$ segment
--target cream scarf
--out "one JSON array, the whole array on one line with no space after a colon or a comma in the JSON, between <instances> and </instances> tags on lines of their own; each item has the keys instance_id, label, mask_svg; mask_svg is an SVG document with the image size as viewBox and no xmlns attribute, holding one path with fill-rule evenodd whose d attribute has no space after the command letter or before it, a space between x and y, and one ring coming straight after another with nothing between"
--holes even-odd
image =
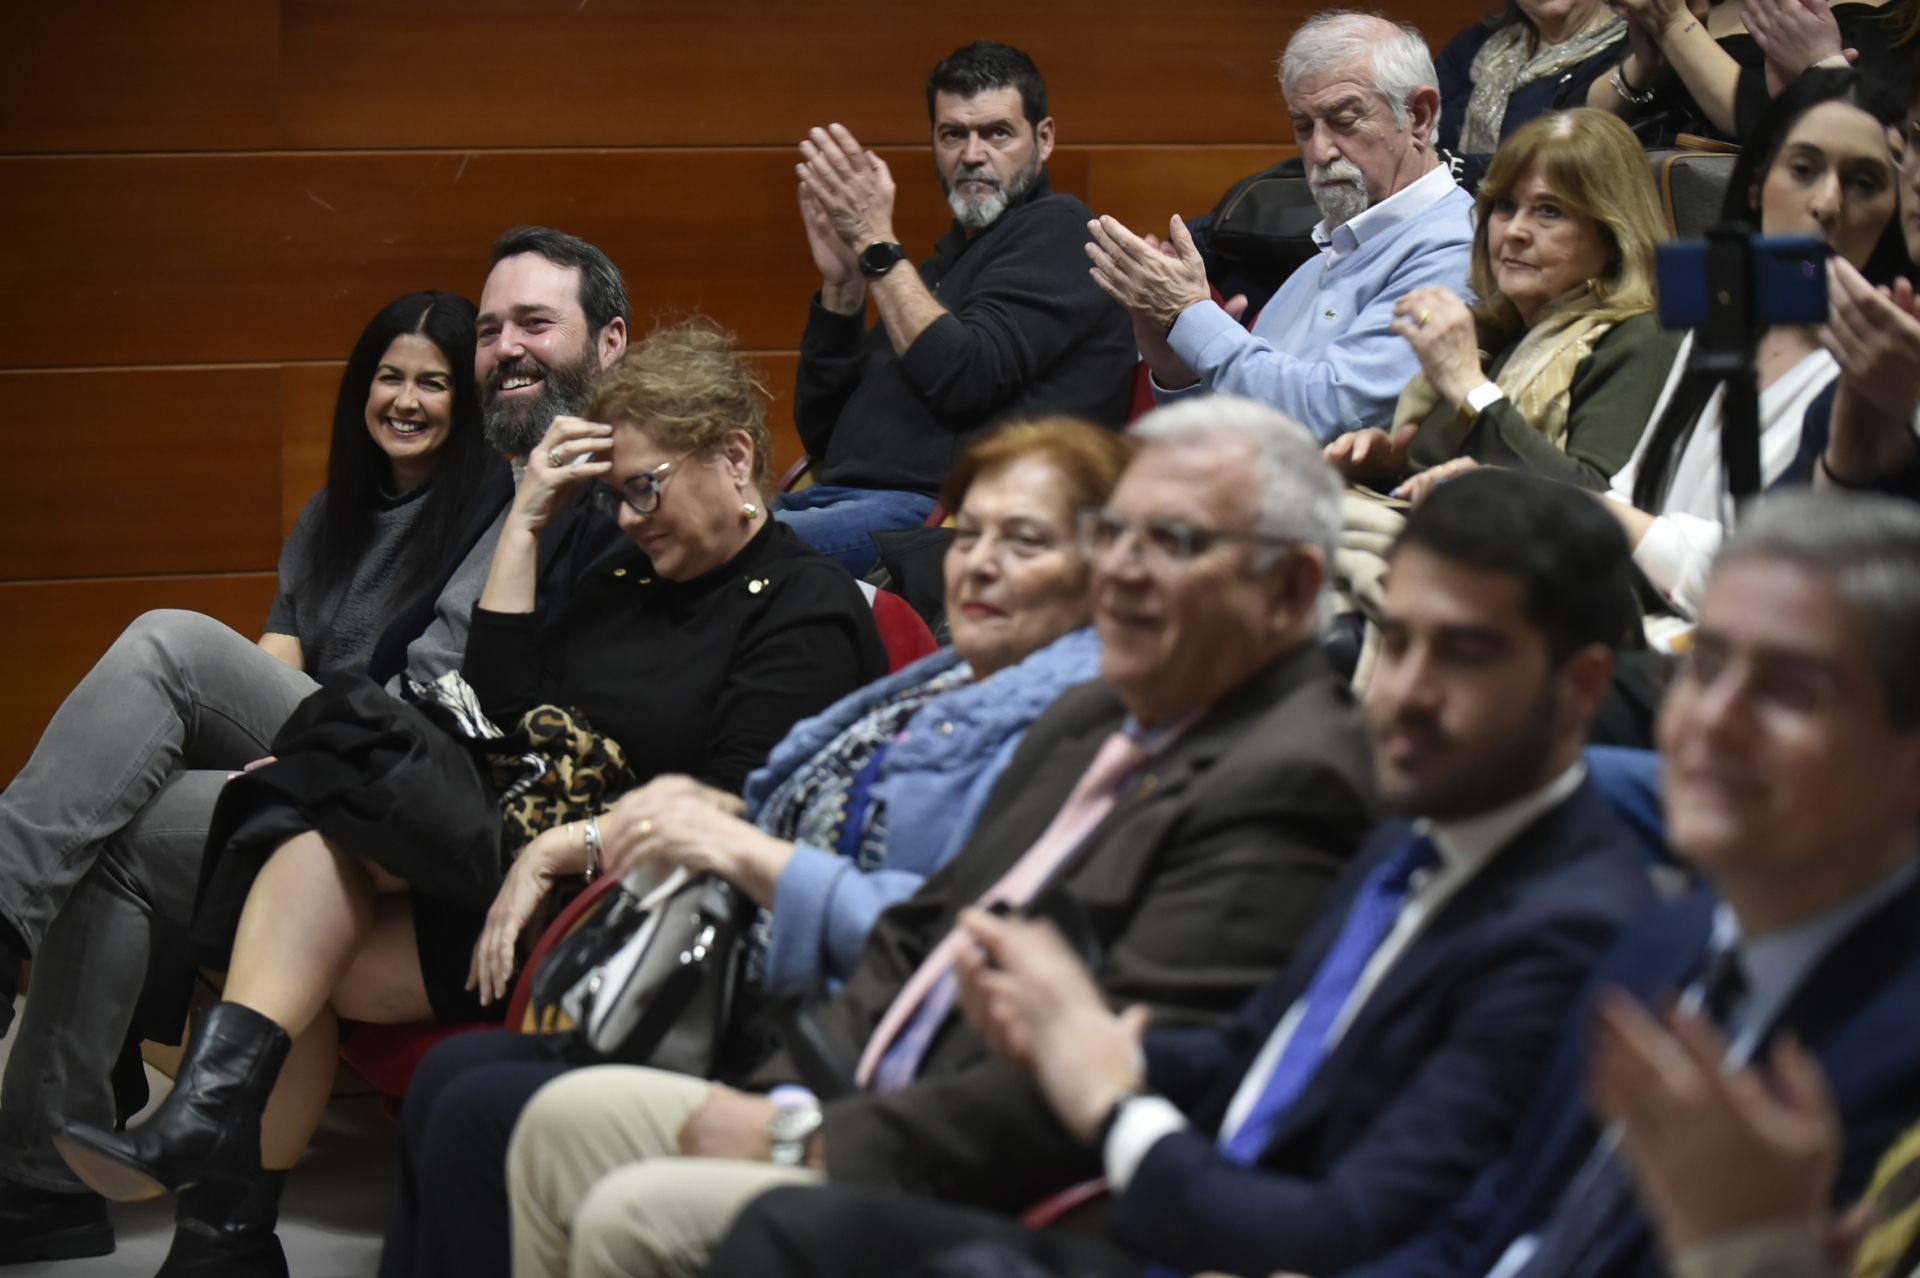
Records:
<instances>
[{"instance_id":1,"label":"cream scarf","mask_svg":"<svg viewBox=\"0 0 1920 1278\"><path fill-rule=\"evenodd\" d=\"M1515 22L1493 33L1477 53L1469 71L1473 87L1461 133L1459 150L1468 155L1490 154L1497 149L1509 97L1518 87L1577 65L1620 36L1625 27L1623 18L1607 10L1605 20L1554 46L1528 54L1528 45L1534 33L1526 23Z\"/></svg>"}]
</instances>

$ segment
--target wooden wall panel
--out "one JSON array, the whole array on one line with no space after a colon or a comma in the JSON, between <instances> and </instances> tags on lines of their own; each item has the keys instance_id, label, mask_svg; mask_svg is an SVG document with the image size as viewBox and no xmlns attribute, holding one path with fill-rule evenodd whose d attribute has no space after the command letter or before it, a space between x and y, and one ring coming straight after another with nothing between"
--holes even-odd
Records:
<instances>
[{"instance_id":1,"label":"wooden wall panel","mask_svg":"<svg viewBox=\"0 0 1920 1278\"><path fill-rule=\"evenodd\" d=\"M280 383L274 369L0 374L0 401L8 405L8 463L0 469L0 561L7 579L37 579L167 572L221 572L272 567L279 539L281 497L275 480L280 448Z\"/></svg>"},{"instance_id":2,"label":"wooden wall panel","mask_svg":"<svg viewBox=\"0 0 1920 1278\"><path fill-rule=\"evenodd\" d=\"M0 356L19 367L340 359L367 318L399 292L436 286L477 296L492 238L513 222L543 222L580 233L605 248L626 273L638 322L665 313L704 310L736 330L747 349L783 349L796 345L807 297L818 284L796 219L790 151L698 151L266 154L241 156L0 158L0 240L37 246L1 262ZM1098 210L1161 226L1172 211L1204 212L1231 180L1282 155L1284 148L1228 147L1179 149L1064 148L1052 167L1060 189L1091 193ZM895 224L916 255L926 254L950 217L919 147L882 152L905 182Z\"/></svg>"},{"instance_id":3,"label":"wooden wall panel","mask_svg":"<svg viewBox=\"0 0 1920 1278\"><path fill-rule=\"evenodd\" d=\"M762 1L717 7L688 0L600 0L567 6L511 0L445 0L407 5L403 16L378 0L314 0L286 5L284 121L289 144L298 146L723 145L797 139L809 125L837 120L877 143L919 141L925 138L924 82L933 64L953 49L984 34L1025 48L1047 77L1053 115L1074 142L1264 141L1276 136L1272 63L1287 34L1315 6L1209 2L1169 5L1151 0L980 1L962 8L903 8L889 0ZM559 73L527 92L530 66Z\"/></svg>"},{"instance_id":4,"label":"wooden wall panel","mask_svg":"<svg viewBox=\"0 0 1920 1278\"><path fill-rule=\"evenodd\" d=\"M274 593L271 573L223 576L122 578L72 582L0 582L0 652L6 659L4 676L0 678L0 779L10 779L30 753L46 723L75 682L92 666L129 622L150 608L189 608L217 618L250 637L257 637Z\"/></svg>"},{"instance_id":5,"label":"wooden wall panel","mask_svg":"<svg viewBox=\"0 0 1920 1278\"><path fill-rule=\"evenodd\" d=\"M876 143L924 140L923 84L932 63L960 44L985 34L1026 48L1048 78L1052 109L1068 142L1263 143L1285 135L1272 71L1275 55L1312 4L1212 0L1171 6L1155 0L981 0L962 9L904 9L888 0L739 0L723 6L680 0L179 0L94 0L83 4L18 7L9 14L9 75L0 79L0 152L70 151L744 145L791 142L808 126L837 119ZM1431 0L1405 9L1437 46L1480 11L1471 2Z\"/></svg>"},{"instance_id":6,"label":"wooden wall panel","mask_svg":"<svg viewBox=\"0 0 1920 1278\"><path fill-rule=\"evenodd\" d=\"M279 6L254 0L176 0L162 5L143 0L82 0L69 4L8 5L6 13L7 68L0 80L0 153L269 148L282 144L276 100L281 88Z\"/></svg>"}]
</instances>

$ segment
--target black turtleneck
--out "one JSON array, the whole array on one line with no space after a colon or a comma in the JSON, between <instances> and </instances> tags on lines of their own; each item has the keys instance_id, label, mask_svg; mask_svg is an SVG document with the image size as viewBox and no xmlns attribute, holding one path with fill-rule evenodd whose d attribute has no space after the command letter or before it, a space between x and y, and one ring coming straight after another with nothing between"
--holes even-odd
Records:
<instances>
[{"instance_id":1,"label":"black turtleneck","mask_svg":"<svg viewBox=\"0 0 1920 1278\"><path fill-rule=\"evenodd\" d=\"M842 568L811 550L784 525L769 521L731 561L692 580L674 582L654 577L649 560L629 542L604 555L577 578L550 616L545 598L532 614L506 614L475 608L462 671L495 722L508 729L528 708L549 702L584 712L594 729L620 742L639 780L677 771L733 793L793 724L885 672L886 662L865 597Z\"/></svg>"}]
</instances>

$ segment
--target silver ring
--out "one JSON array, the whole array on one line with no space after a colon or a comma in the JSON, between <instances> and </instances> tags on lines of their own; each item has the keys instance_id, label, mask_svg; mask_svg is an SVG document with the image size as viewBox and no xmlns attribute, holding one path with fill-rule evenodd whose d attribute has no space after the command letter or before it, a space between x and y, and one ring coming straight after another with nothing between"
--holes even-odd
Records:
<instances>
[{"instance_id":1,"label":"silver ring","mask_svg":"<svg viewBox=\"0 0 1920 1278\"><path fill-rule=\"evenodd\" d=\"M547 457L550 467L557 469L563 467L568 464L560 450L557 446L549 450Z\"/></svg>"}]
</instances>

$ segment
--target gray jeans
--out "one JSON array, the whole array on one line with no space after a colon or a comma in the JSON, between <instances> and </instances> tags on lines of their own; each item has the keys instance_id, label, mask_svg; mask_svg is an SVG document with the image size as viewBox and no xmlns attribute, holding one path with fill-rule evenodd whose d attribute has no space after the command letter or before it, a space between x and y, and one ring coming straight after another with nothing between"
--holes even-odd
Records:
<instances>
[{"instance_id":1,"label":"gray jeans","mask_svg":"<svg viewBox=\"0 0 1920 1278\"><path fill-rule=\"evenodd\" d=\"M191 914L209 821L226 774L261 756L296 705L318 686L241 635L201 614L166 609L136 619L66 698L24 768L0 797L0 914L25 939L34 956L30 990L0 1091L0 1177L49 1190L81 1187L51 1145L51 1136L69 1119L110 1128L115 1120L109 1074L127 1032L147 969L151 912L185 923Z\"/></svg>"}]
</instances>

